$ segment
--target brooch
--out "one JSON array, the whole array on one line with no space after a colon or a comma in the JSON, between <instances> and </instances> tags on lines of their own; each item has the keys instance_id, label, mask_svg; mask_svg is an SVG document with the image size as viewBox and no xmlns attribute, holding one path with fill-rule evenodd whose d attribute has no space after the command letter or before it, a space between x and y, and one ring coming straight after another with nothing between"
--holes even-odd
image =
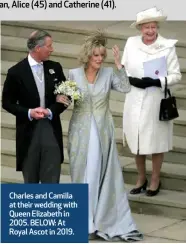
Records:
<instances>
[{"instance_id":1,"label":"brooch","mask_svg":"<svg viewBox=\"0 0 186 244\"><path fill-rule=\"evenodd\" d=\"M155 49L160 49L164 47L165 46L161 44L157 44L155 47Z\"/></svg>"}]
</instances>

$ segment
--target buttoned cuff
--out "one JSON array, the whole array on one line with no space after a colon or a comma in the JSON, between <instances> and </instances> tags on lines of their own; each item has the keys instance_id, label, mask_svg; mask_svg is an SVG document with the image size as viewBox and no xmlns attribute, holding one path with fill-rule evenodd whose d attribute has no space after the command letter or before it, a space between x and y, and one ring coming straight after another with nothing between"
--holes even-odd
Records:
<instances>
[{"instance_id":1,"label":"buttoned cuff","mask_svg":"<svg viewBox=\"0 0 186 244\"><path fill-rule=\"evenodd\" d=\"M47 108L47 109L49 112L48 119L52 120L53 116L53 115L50 109Z\"/></svg>"},{"instance_id":2,"label":"buttoned cuff","mask_svg":"<svg viewBox=\"0 0 186 244\"><path fill-rule=\"evenodd\" d=\"M31 122L33 119L34 118L31 118L30 112L31 114L31 109L29 109L28 112L28 117Z\"/></svg>"},{"instance_id":3,"label":"buttoned cuff","mask_svg":"<svg viewBox=\"0 0 186 244\"><path fill-rule=\"evenodd\" d=\"M161 87L160 88L163 93L165 90L165 79L166 81L165 77L159 77L160 83L161 83Z\"/></svg>"}]
</instances>

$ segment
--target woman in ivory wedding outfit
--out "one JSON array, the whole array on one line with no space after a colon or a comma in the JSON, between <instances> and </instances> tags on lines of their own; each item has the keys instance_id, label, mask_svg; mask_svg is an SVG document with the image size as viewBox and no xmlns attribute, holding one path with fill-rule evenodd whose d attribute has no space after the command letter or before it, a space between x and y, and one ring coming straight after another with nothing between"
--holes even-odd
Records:
<instances>
[{"instance_id":1,"label":"woman in ivory wedding outfit","mask_svg":"<svg viewBox=\"0 0 186 244\"><path fill-rule=\"evenodd\" d=\"M111 67L102 67L102 64L107 55L106 46L107 39L102 32L99 31L94 34L89 36L82 47L80 55L81 67L69 71L69 76L70 80L74 80L77 84L83 95L83 101L74 104L74 108L69 128L69 143L68 148L72 181L74 183L89 183L89 239L95 238L96 235L110 241L117 239L128 241L142 239L142 234L138 231L133 219L131 213L127 197L127 193L124 187L123 177L121 167L118 159L118 155L114 135L114 125L111 113L109 107L109 99L111 89L121 92L126 93L130 91L130 84L125 69L120 62L119 50L117 46L113 46L113 53L115 62L117 69L117 76ZM58 102L65 102L62 96L58 96Z\"/></svg>"},{"instance_id":2,"label":"woman in ivory wedding outfit","mask_svg":"<svg viewBox=\"0 0 186 244\"><path fill-rule=\"evenodd\" d=\"M131 91L126 94L126 98L124 106L123 123L124 136L131 151L135 156L138 173L138 177L136 187L131 190L131 194L137 194L142 192L142 190L146 190L147 184L145 164L146 155L152 155L152 173L150 187L146 192L146 196L153 196L158 193L161 185L160 178L160 172L163 160L164 152L167 152L172 149L172 143L173 125L172 121L160 121L159 119L160 103L162 98L164 98L164 92L166 79L168 87L177 84L181 79L181 74L175 47L177 40L163 38L158 32L159 22L165 21L166 17L154 7L150 9L141 12L137 14L137 20L132 25L132 27L136 27L141 33L141 35L128 38L125 47L121 63L125 66L131 85ZM149 65L145 71L145 62L150 61L154 59L154 64ZM152 66L158 66L158 62L160 62L160 70L159 70ZM152 73L152 77L145 77L148 72ZM165 66L164 70L161 70L163 65ZM162 74L166 72L166 75ZM164 58L165 65L163 62Z\"/></svg>"}]
</instances>

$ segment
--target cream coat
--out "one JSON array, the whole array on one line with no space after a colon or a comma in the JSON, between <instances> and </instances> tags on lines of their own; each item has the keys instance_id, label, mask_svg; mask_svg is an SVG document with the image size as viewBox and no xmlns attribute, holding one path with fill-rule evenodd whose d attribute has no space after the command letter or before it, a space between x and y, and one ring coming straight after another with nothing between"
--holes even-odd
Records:
<instances>
[{"instance_id":1,"label":"cream coat","mask_svg":"<svg viewBox=\"0 0 186 244\"><path fill-rule=\"evenodd\" d=\"M127 143L132 153L137 154L146 155L156 153L166 152L172 149L172 142L173 126L172 121L166 122L159 121L159 116L160 100L164 97L165 79L164 77L159 77L161 81L161 88L153 87L142 89L136 88L133 85L130 92L126 94L126 98L124 106L123 121L123 128ZM159 35L155 43L148 46L143 43L140 36L137 36L128 38L124 51L122 59L122 64L125 66L128 76L140 78L144 76L143 62L165 56L167 61L167 78L168 86L171 86L177 83L181 80L181 74L175 47L177 40L166 39Z\"/></svg>"}]
</instances>

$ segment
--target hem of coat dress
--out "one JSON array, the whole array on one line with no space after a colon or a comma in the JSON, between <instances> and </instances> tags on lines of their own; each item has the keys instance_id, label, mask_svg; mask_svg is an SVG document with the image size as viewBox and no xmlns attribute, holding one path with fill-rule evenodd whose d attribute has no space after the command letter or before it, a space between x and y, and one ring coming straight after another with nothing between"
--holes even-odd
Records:
<instances>
[{"instance_id":1,"label":"hem of coat dress","mask_svg":"<svg viewBox=\"0 0 186 244\"><path fill-rule=\"evenodd\" d=\"M102 232L98 231L96 233L97 236L102 238L106 240L107 241L122 241L122 240L126 242L140 241L143 240L143 234L138 231L139 230L136 230L132 231L128 233L121 235L113 236L109 236L109 235Z\"/></svg>"},{"instance_id":2,"label":"hem of coat dress","mask_svg":"<svg viewBox=\"0 0 186 244\"><path fill-rule=\"evenodd\" d=\"M131 153L135 155L148 155L146 156L150 155L157 154L163 153L161 154L167 153L173 149L174 148L171 148L163 151L149 152L135 152L131 150Z\"/></svg>"},{"instance_id":3,"label":"hem of coat dress","mask_svg":"<svg viewBox=\"0 0 186 244\"><path fill-rule=\"evenodd\" d=\"M146 152L141 152L132 150L130 146L129 145L127 138L127 137L124 131L123 132L123 144L125 148L127 145L129 149L132 154L136 156L137 155L149 155L162 153L166 153L173 150L173 148L172 143L169 144L171 144L168 149L161 151L163 150L158 151L154 151L148 152L150 151Z\"/></svg>"}]
</instances>

